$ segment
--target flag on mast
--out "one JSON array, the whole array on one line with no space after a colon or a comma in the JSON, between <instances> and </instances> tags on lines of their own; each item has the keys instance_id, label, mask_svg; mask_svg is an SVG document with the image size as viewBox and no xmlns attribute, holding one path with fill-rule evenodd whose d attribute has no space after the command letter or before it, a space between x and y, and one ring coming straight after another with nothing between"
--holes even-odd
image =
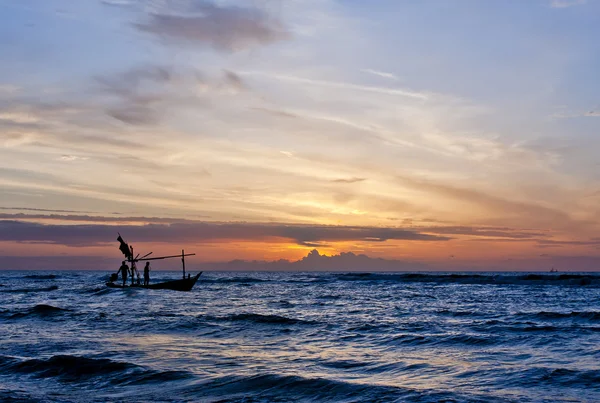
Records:
<instances>
[{"instance_id":1,"label":"flag on mast","mask_svg":"<svg viewBox=\"0 0 600 403\"><path fill-rule=\"evenodd\" d=\"M121 243L120 244L119 249L124 255L128 260L130 260L134 257L128 245L122 238L119 233L117 240Z\"/></svg>"}]
</instances>

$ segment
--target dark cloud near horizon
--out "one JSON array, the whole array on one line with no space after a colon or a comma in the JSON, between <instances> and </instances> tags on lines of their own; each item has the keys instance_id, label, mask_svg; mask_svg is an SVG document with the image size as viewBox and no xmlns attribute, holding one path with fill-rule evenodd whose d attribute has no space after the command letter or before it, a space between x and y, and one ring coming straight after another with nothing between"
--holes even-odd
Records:
<instances>
[{"instance_id":1,"label":"dark cloud near horizon","mask_svg":"<svg viewBox=\"0 0 600 403\"><path fill-rule=\"evenodd\" d=\"M94 213L96 212L88 211L67 210L55 209L31 208L21 207L20 207L0 207L0 210L9 210L30 211L44 212L61 213Z\"/></svg>"},{"instance_id":2,"label":"dark cloud near horizon","mask_svg":"<svg viewBox=\"0 0 600 403\"><path fill-rule=\"evenodd\" d=\"M77 215L45 214L4 213L0 213L0 220L20 221L23 220L50 220L63 221L80 222L103 223L134 222L141 223L164 224L170 224L182 222L188 222L193 223L193 220L171 218L155 217L127 216L123 216L118 213L112 213L118 216L109 217L103 216ZM60 210L26 209L21 210L27 210L51 212L76 212L78 211Z\"/></svg>"},{"instance_id":3,"label":"dark cloud near horizon","mask_svg":"<svg viewBox=\"0 0 600 403\"><path fill-rule=\"evenodd\" d=\"M538 247L543 248L547 248L567 246L589 246L600 245L600 240L596 239L592 239L587 241L571 240L555 240L546 239L542 240L537 240Z\"/></svg>"},{"instance_id":4,"label":"dark cloud near horizon","mask_svg":"<svg viewBox=\"0 0 600 403\"><path fill-rule=\"evenodd\" d=\"M13 220L0 221L0 241L7 241L33 243L43 242L71 246L88 246L113 243L117 232L133 242L166 242L170 243L209 242L228 240L258 241L279 238L302 244L311 244L320 245L324 242L349 241L382 242L389 240L428 241L448 241L448 237L420 233L416 231L396 228L363 227L355 226L321 226L249 223L182 222L167 224L125 225L101 225L79 224L67 225L43 224Z\"/></svg>"},{"instance_id":5,"label":"dark cloud near horizon","mask_svg":"<svg viewBox=\"0 0 600 403\"><path fill-rule=\"evenodd\" d=\"M167 227L177 224L184 224L192 228L196 226L201 232L216 228L215 239L234 239L236 231L244 235L242 239L261 239L265 237L281 237L293 240L302 246L319 247L328 246L327 242L338 241L357 240L380 242L392 239L403 239L426 240L448 240L453 235L477 237L470 240L477 241L509 242L532 241L537 243L542 247L548 247L566 245L593 245L600 244L600 238L586 241L563 241L550 239L551 233L529 230L516 229L508 227L476 226L417 226L408 224L404 228L386 227L295 225L272 223L209 222L192 219L164 217L126 216L122 215L104 216L81 214L50 214L0 213L0 220L31 222L37 220L90 223L97 225L107 224L111 228L113 223L136 223L135 227L142 225L163 225ZM31 209L33 211L61 213L70 211ZM209 239L202 235L201 240Z\"/></svg>"},{"instance_id":6,"label":"dark cloud near horizon","mask_svg":"<svg viewBox=\"0 0 600 403\"><path fill-rule=\"evenodd\" d=\"M515 239L531 239L550 236L547 233L530 231L523 231L505 227L484 227L462 226L432 226L430 227L414 227L419 230L419 231L450 235L466 235L482 237L508 238Z\"/></svg>"},{"instance_id":7,"label":"dark cloud near horizon","mask_svg":"<svg viewBox=\"0 0 600 403\"><path fill-rule=\"evenodd\" d=\"M221 6L211 2L202 0L190 1L184 10L175 9L168 13L164 10L151 13L144 21L132 24L140 31L154 35L168 42L191 45L207 45L217 50L233 52L261 45L266 45L289 38L290 34L279 20L272 18L266 13L258 8L227 6Z\"/></svg>"}]
</instances>

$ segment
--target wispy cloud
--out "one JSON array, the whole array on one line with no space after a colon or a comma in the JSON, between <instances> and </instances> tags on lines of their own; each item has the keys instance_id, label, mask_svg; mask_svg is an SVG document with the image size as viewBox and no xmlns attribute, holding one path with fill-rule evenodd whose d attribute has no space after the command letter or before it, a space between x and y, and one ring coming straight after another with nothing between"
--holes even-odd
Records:
<instances>
[{"instance_id":1,"label":"wispy cloud","mask_svg":"<svg viewBox=\"0 0 600 403\"><path fill-rule=\"evenodd\" d=\"M61 161L69 162L80 161L84 161L90 159L87 157L85 157L73 155L63 155L57 159L59 159Z\"/></svg>"},{"instance_id":2,"label":"wispy cloud","mask_svg":"<svg viewBox=\"0 0 600 403\"><path fill-rule=\"evenodd\" d=\"M469 205L478 206L485 210L490 219L495 216L499 216L503 220L512 224L519 223L527 225L544 226L551 226L555 228L564 228L579 225L567 212L539 204L521 201L516 201L484 192L473 188L466 188L420 179L398 176L397 180L405 186L443 197L449 200L455 200Z\"/></svg>"},{"instance_id":3,"label":"wispy cloud","mask_svg":"<svg viewBox=\"0 0 600 403\"><path fill-rule=\"evenodd\" d=\"M550 4L550 7L555 8L566 8L581 5L587 4L587 0L552 0Z\"/></svg>"},{"instance_id":4,"label":"wispy cloud","mask_svg":"<svg viewBox=\"0 0 600 403\"><path fill-rule=\"evenodd\" d=\"M370 74L384 78L394 80L398 80L398 79L394 74L386 72L370 69L364 69L360 71Z\"/></svg>"},{"instance_id":5,"label":"wispy cloud","mask_svg":"<svg viewBox=\"0 0 600 403\"><path fill-rule=\"evenodd\" d=\"M337 183L354 183L361 182L366 180L366 178L352 177L354 178L344 178L336 179L332 180L332 182Z\"/></svg>"},{"instance_id":6,"label":"wispy cloud","mask_svg":"<svg viewBox=\"0 0 600 403\"><path fill-rule=\"evenodd\" d=\"M281 81L289 81L306 84L325 87L377 93L391 95L427 100L430 96L426 93L420 92L397 88L393 88L370 86L341 82L321 80L295 76L278 74L272 74L261 72L241 72L242 75L265 75Z\"/></svg>"}]
</instances>

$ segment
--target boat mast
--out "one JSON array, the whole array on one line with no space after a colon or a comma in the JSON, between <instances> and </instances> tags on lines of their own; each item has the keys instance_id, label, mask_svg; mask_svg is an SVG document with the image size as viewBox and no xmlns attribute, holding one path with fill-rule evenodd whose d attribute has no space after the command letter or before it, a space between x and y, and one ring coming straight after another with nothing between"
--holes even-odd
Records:
<instances>
[{"instance_id":1,"label":"boat mast","mask_svg":"<svg viewBox=\"0 0 600 403\"><path fill-rule=\"evenodd\" d=\"M133 287L134 283L134 273L135 261L133 249L133 246L130 245L130 253L131 253L130 257L131 275L131 284Z\"/></svg>"},{"instance_id":2,"label":"boat mast","mask_svg":"<svg viewBox=\"0 0 600 403\"><path fill-rule=\"evenodd\" d=\"M184 250L182 249L181 259L182 259L183 276L183 278L184 280L186 276L185 275L185 261L184 256L185 258Z\"/></svg>"}]
</instances>

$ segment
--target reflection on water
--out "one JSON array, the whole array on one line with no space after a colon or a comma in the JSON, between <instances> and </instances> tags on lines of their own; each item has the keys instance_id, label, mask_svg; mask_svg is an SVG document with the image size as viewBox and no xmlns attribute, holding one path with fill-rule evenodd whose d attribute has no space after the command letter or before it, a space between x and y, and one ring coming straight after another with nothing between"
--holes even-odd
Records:
<instances>
[{"instance_id":1,"label":"reflection on water","mask_svg":"<svg viewBox=\"0 0 600 403\"><path fill-rule=\"evenodd\" d=\"M103 285L107 273L31 272L0 272L0 398L28 401L104 401L108 400L201 401L241 400L248 401L485 401L600 401L599 340L600 322L600 278L592 275L471 275L276 273L205 273L192 292L106 289ZM177 277L178 273L155 273L162 278Z\"/></svg>"}]
</instances>

